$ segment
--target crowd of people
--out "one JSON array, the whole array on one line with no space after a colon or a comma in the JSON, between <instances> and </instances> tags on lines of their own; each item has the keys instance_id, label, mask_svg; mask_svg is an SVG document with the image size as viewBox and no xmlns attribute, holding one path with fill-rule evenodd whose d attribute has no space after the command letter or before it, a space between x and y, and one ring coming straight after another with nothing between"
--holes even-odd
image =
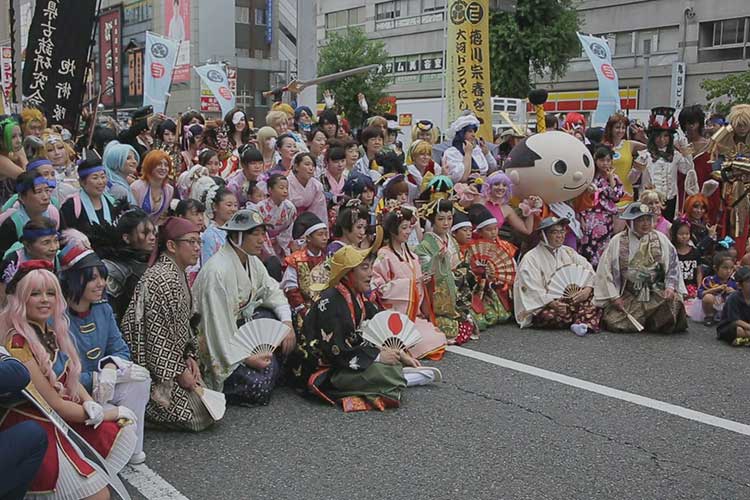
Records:
<instances>
[{"instance_id":1,"label":"crowd of people","mask_svg":"<svg viewBox=\"0 0 750 500\"><path fill-rule=\"evenodd\" d=\"M490 140L477 136L481 121L468 112L458 117L443 134L428 119L416 122L407 148L393 116L372 114L355 129L331 107L320 112L276 102L261 128L253 129L243 109L235 108L222 120L210 120L193 110L173 119L144 108L135 111L127 129L91 116L79 137L48 122L37 108L0 118L0 387L7 410L0 424L0 443L15 443L0 463L15 476L0 485L0 497L108 498L107 478L88 464L42 414L16 394L26 385L102 455L112 470L144 462L143 426L200 432L217 422L200 397L205 388L223 393L231 404L266 405L279 384L293 386L300 394L354 411L399 407L405 387L434 382L439 375L420 360L440 361L449 345L476 341L499 324L514 321L521 327L564 329L580 336L606 331L675 333L687 330L690 319L716 327L718 338L734 346L750 345L750 258L748 237L750 164L745 161L750 135L750 105L736 105L727 116L706 115L700 106L654 109L647 127L618 113L603 127L587 128L584 115L548 116L535 135L515 125ZM583 151L573 162L557 160L537 175L547 191L568 189L559 182L567 173L583 187L577 196L555 201L534 195L518 197L517 170L540 168L540 145L554 146L563 134ZM362 326L384 308L400 312L412 321L421 339L407 351L384 348L363 340ZM237 360L232 343L241 326L265 317L281 321L288 331L276 350Z\"/></svg>"}]
</instances>

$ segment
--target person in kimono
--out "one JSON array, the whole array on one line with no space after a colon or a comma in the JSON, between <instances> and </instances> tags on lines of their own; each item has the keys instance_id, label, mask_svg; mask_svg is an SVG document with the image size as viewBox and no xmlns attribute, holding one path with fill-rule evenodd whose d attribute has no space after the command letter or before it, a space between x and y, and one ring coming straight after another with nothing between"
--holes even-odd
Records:
<instances>
[{"instance_id":1,"label":"person in kimono","mask_svg":"<svg viewBox=\"0 0 750 500\"><path fill-rule=\"evenodd\" d=\"M432 359L441 359L445 351L446 335L424 318L432 315L430 297L426 295L421 267L418 257L409 249L406 243L412 230L412 221L414 216L410 210L402 207L391 211L384 217L383 226L387 245L380 249L373 270L372 288L375 300L379 301L385 309L393 309L406 315L413 321L423 337L410 351L418 359L428 357Z\"/></svg>"},{"instance_id":2,"label":"person in kimono","mask_svg":"<svg viewBox=\"0 0 750 500\"><path fill-rule=\"evenodd\" d=\"M459 248L454 238L450 235L453 222L453 205L451 201L443 199L429 203L426 209L426 214L431 225L432 231L425 234L423 239L414 250L419 259L423 275L429 277L425 287L428 294L432 297L433 313L431 320L446 336L449 344L461 344L466 342L473 332L473 323L469 321L459 313L456 303L457 295L456 283L453 271L459 264L460 260Z\"/></svg>"},{"instance_id":3,"label":"person in kimono","mask_svg":"<svg viewBox=\"0 0 750 500\"><path fill-rule=\"evenodd\" d=\"M345 412L399 408L405 387L429 383L435 380L435 369L423 367L410 352L381 349L365 341L360 332L364 321L373 319L379 308L365 298L370 289L373 272L373 255L382 240L382 233L379 229L375 244L371 248L361 249L347 245L337 251L331 259L331 270L327 283L319 286L320 298L314 302L306 318L297 348L290 357L288 365L295 385L333 405L338 403Z\"/></svg>"},{"instance_id":4,"label":"person in kimono","mask_svg":"<svg viewBox=\"0 0 750 500\"><path fill-rule=\"evenodd\" d=\"M199 229L194 223L182 218L168 217L159 230L158 259L144 274L136 286L132 300L126 311L121 323L122 334L130 350L132 360L150 372L152 384L150 400L146 409L146 417L148 421L162 428L193 431L201 431L212 425L214 421L203 404L196 390L203 382L197 359L197 342L192 326L194 322L192 296L187 280L186 269L199 261L201 243Z\"/></svg>"},{"instance_id":5,"label":"person in kimono","mask_svg":"<svg viewBox=\"0 0 750 500\"><path fill-rule=\"evenodd\" d=\"M623 333L642 331L665 333L685 332L687 326L686 313L682 297L687 294L676 249L664 234L654 229L654 215L647 205L635 201L627 207L620 217L629 223L627 230L614 236L601 256L594 283L594 305L603 308L603 320L605 328L613 332Z\"/></svg>"},{"instance_id":6,"label":"person in kimono","mask_svg":"<svg viewBox=\"0 0 750 500\"><path fill-rule=\"evenodd\" d=\"M541 235L539 244L523 256L520 262L513 291L515 316L521 328L533 326L544 328L570 328L576 335L583 336L590 332L598 332L602 312L592 305L594 272L590 262L564 243L568 219L553 217L543 219L538 229ZM569 296L563 295L551 296L549 286L555 274L567 267L581 270L582 276L577 284L580 288Z\"/></svg>"},{"instance_id":7,"label":"person in kimono","mask_svg":"<svg viewBox=\"0 0 750 500\"><path fill-rule=\"evenodd\" d=\"M239 211L221 228L227 232L227 241L211 259L203 265L193 286L196 310L200 316L199 331L199 353L207 388L226 393L229 402L249 404L269 404L271 393L280 375L281 356L287 356L293 349L296 341L292 325L291 309L282 289L270 275L259 258L266 238L266 227L262 217L257 211L244 209ZM268 354L252 355L239 362L230 362L235 350L232 343L241 325L258 318L270 318L282 321L289 329L289 333L280 347L279 357Z\"/></svg>"},{"instance_id":8,"label":"person in kimono","mask_svg":"<svg viewBox=\"0 0 750 500\"><path fill-rule=\"evenodd\" d=\"M326 249L328 242L329 234L327 225L309 211L300 215L293 225L293 239L299 242L304 241L303 247L291 254L285 260L286 267L281 283L281 287L286 295L293 313L295 330L299 331L302 327L303 320L311 304L313 294L311 288L313 281L311 273L314 268L322 264L326 258Z\"/></svg>"},{"instance_id":9,"label":"person in kimono","mask_svg":"<svg viewBox=\"0 0 750 500\"><path fill-rule=\"evenodd\" d=\"M299 153L294 157L292 168L292 173L287 177L289 188L289 200L294 204L297 214L301 214L305 212L310 212L316 215L320 220L328 221L328 212L324 189L322 183L315 177L316 165L314 158L310 153Z\"/></svg>"},{"instance_id":10,"label":"person in kimono","mask_svg":"<svg viewBox=\"0 0 750 500\"><path fill-rule=\"evenodd\" d=\"M289 245L292 240L291 232L293 222L297 215L297 211L293 203L288 199L289 191L288 179L281 174L272 174L267 180L268 197L256 205L257 210L262 216L267 229L267 237L264 243L264 253L270 256L275 256L282 261L290 252Z\"/></svg>"}]
</instances>

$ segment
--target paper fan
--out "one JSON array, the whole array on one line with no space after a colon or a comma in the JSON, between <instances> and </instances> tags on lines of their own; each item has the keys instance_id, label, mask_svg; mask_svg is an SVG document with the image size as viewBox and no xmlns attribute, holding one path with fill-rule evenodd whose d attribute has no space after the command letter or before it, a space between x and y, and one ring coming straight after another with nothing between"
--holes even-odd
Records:
<instances>
[{"instance_id":1,"label":"paper fan","mask_svg":"<svg viewBox=\"0 0 750 500\"><path fill-rule=\"evenodd\" d=\"M276 347L278 347L289 331L288 327L279 321L265 318L263 319L251 320L240 327L238 333L232 341L232 357L229 358L230 363L236 363L250 356L267 353L272 353Z\"/></svg>"},{"instance_id":2,"label":"paper fan","mask_svg":"<svg viewBox=\"0 0 750 500\"><path fill-rule=\"evenodd\" d=\"M493 242L483 241L479 241L471 244L467 249L466 254L466 259L475 275L481 276L482 274L492 285L510 285L514 282L516 273L515 263L510 255Z\"/></svg>"},{"instance_id":3,"label":"paper fan","mask_svg":"<svg viewBox=\"0 0 750 500\"><path fill-rule=\"evenodd\" d=\"M214 391L201 386L197 386L196 391L207 410L213 419L217 421L223 418L226 410L226 397L222 392Z\"/></svg>"},{"instance_id":4,"label":"paper fan","mask_svg":"<svg viewBox=\"0 0 750 500\"><path fill-rule=\"evenodd\" d=\"M399 350L406 350L418 343L421 339L421 335L412 321L404 314L393 311L383 311L378 313L363 326L362 333L363 338L374 345L383 348L387 348Z\"/></svg>"},{"instance_id":5,"label":"paper fan","mask_svg":"<svg viewBox=\"0 0 750 500\"><path fill-rule=\"evenodd\" d=\"M565 299L570 298L584 288L590 281L593 276L593 271L586 267L575 264L570 264L557 269L546 285L547 294L550 299L554 300L562 298Z\"/></svg>"}]
</instances>

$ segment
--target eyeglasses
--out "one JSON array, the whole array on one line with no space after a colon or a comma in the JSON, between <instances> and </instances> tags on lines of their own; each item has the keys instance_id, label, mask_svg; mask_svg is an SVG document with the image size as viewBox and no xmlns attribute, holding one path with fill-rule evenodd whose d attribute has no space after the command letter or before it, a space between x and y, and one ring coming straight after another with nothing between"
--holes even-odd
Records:
<instances>
[{"instance_id":1,"label":"eyeglasses","mask_svg":"<svg viewBox=\"0 0 750 500\"><path fill-rule=\"evenodd\" d=\"M187 243L192 246L196 247L200 247L202 243L200 239L177 239L176 242L183 242Z\"/></svg>"}]
</instances>

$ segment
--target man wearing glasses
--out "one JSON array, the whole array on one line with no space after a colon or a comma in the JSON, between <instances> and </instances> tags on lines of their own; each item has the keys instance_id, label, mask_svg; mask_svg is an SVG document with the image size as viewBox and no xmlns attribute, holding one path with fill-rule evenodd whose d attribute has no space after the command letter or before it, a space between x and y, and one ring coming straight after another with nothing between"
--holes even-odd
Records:
<instances>
[{"instance_id":1,"label":"man wearing glasses","mask_svg":"<svg viewBox=\"0 0 750 500\"><path fill-rule=\"evenodd\" d=\"M594 272L590 263L573 249L564 244L569 219L548 216L539 224L540 241L537 246L524 255L518 267L518 272L514 287L514 306L516 318L522 328L531 326L539 328L570 328L576 335L583 336L590 332L599 332L601 310L592 305Z\"/></svg>"},{"instance_id":2,"label":"man wearing glasses","mask_svg":"<svg viewBox=\"0 0 750 500\"><path fill-rule=\"evenodd\" d=\"M143 275L137 285L132 300L123 317L121 328L123 337L130 347L132 360L149 371L152 379L151 397L146 409L146 419L150 422L165 428L200 431L214 423L195 390L203 383L197 360L197 341L192 325L197 322L193 317L192 295L188 285L185 269L197 262L201 247L200 230L192 221L170 216L160 228L157 260Z\"/></svg>"}]
</instances>

